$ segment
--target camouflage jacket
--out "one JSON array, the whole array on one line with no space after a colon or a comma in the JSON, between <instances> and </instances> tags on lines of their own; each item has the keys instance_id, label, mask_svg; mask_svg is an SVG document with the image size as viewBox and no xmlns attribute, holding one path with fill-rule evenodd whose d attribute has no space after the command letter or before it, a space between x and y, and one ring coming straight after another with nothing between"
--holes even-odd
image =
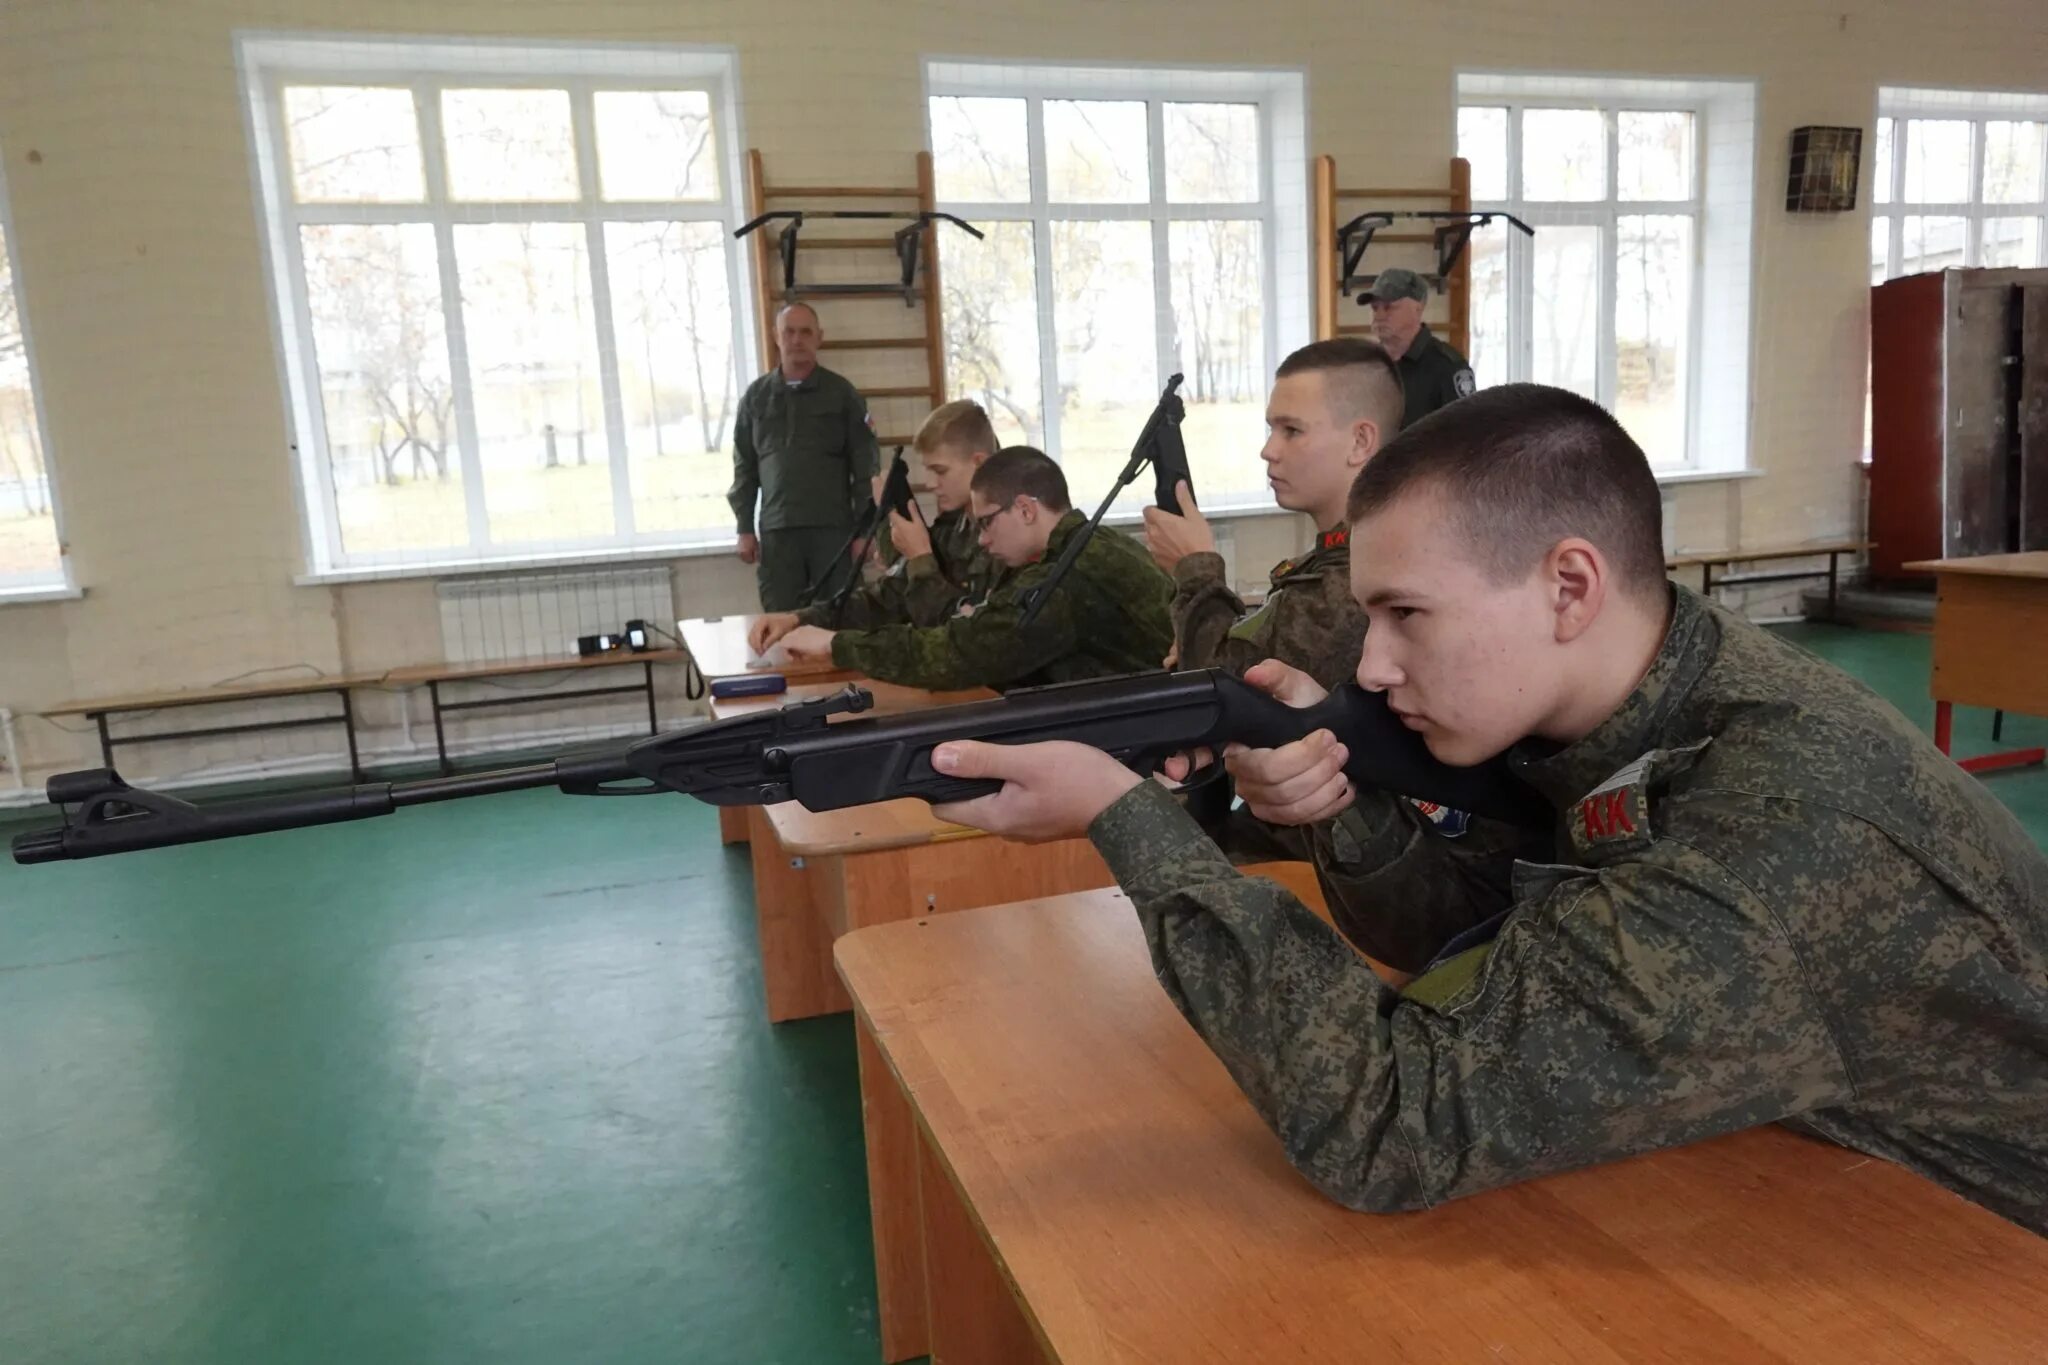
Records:
<instances>
[{"instance_id":1,"label":"camouflage jacket","mask_svg":"<svg viewBox=\"0 0 2048 1365\"><path fill-rule=\"evenodd\" d=\"M852 527L872 501L871 482L878 469L879 456L872 420L858 390L842 376L819 365L802 381L792 386L777 368L757 378L740 397L732 436L734 477L727 496L741 534L806 527Z\"/></svg>"},{"instance_id":2,"label":"camouflage jacket","mask_svg":"<svg viewBox=\"0 0 2048 1365\"><path fill-rule=\"evenodd\" d=\"M1175 568L1174 621L1181 668L1220 667L1239 675L1266 658L1278 658L1310 674L1327 690L1351 680L1357 668L1367 619L1349 591L1349 529L1341 525L1319 536L1317 547L1305 556L1279 564L1271 572L1269 593L1263 605L1251 613L1226 581L1222 555L1203 551L1184 556Z\"/></svg>"},{"instance_id":3,"label":"camouflage jacket","mask_svg":"<svg viewBox=\"0 0 2048 1365\"><path fill-rule=\"evenodd\" d=\"M1160 980L1318 1189L1356 1209L1413 1209L1520 1180L1779 1120L1913 1169L2035 1231L2048 1231L2048 863L2006 809L1891 708L1836 669L1679 589L1666 643L1639 688L1596 732L1569 747L1516 745L1508 760L1558 811L1551 863L1517 863L1507 905L1476 904L1399 933L1438 940L1431 966L1398 992L1371 972L1336 933L1274 883L1238 877L1157 784L1142 784L1100 816L1090 833L1137 907ZM1409 916L1400 892L1439 871L1424 857L1376 886L1377 917Z\"/></svg>"},{"instance_id":4,"label":"camouflage jacket","mask_svg":"<svg viewBox=\"0 0 2048 1365\"><path fill-rule=\"evenodd\" d=\"M988 594L1002 567L982 549L971 517L964 510L940 514L929 526L934 552L907 559L894 553L884 529L882 557L888 568L878 577L856 588L836 615L828 602L815 604L799 612L800 623L834 629L864 629L904 623L920 626L941 626L953 616L962 602L979 603Z\"/></svg>"},{"instance_id":5,"label":"camouflage jacket","mask_svg":"<svg viewBox=\"0 0 2048 1365\"><path fill-rule=\"evenodd\" d=\"M931 689L955 689L976 686L1008 688L1121 674L1157 668L1171 644L1170 582L1132 538L1104 528L1096 534L1029 628L1020 628L1021 595L1046 578L1067 541L1086 521L1078 511L1070 511L1058 522L1042 560L1005 576L972 615L954 617L938 627L895 626L838 632L833 639L833 662L881 680Z\"/></svg>"}]
</instances>

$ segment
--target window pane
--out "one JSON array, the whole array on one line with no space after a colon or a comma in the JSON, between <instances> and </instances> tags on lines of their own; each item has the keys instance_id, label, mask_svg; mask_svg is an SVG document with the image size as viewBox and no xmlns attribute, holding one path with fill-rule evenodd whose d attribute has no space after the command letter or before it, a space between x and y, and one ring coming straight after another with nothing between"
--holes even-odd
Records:
<instances>
[{"instance_id":1,"label":"window pane","mask_svg":"<svg viewBox=\"0 0 2048 1365\"><path fill-rule=\"evenodd\" d=\"M1907 203L1962 203L1970 199L1969 170L1971 124L1965 120L1907 120L1903 193Z\"/></svg>"},{"instance_id":2,"label":"window pane","mask_svg":"<svg viewBox=\"0 0 2048 1365\"><path fill-rule=\"evenodd\" d=\"M1606 136L1604 118L1598 110L1562 110L1530 109L1522 114L1523 198L1527 200L1572 201L1598 200L1605 197Z\"/></svg>"},{"instance_id":3,"label":"window pane","mask_svg":"<svg viewBox=\"0 0 2048 1365\"><path fill-rule=\"evenodd\" d=\"M359 553L464 546L469 542L435 237L431 225L306 225L300 233L328 453L328 476L345 553Z\"/></svg>"},{"instance_id":4,"label":"window pane","mask_svg":"<svg viewBox=\"0 0 2048 1365\"><path fill-rule=\"evenodd\" d=\"M28 369L25 340L4 231L0 233L0 582L59 578L61 564L52 500Z\"/></svg>"},{"instance_id":5,"label":"window pane","mask_svg":"<svg viewBox=\"0 0 2048 1365\"><path fill-rule=\"evenodd\" d=\"M1984 223L1980 262L1988 267L2034 267L2043 264L2040 249L2041 219L2033 217L1988 219Z\"/></svg>"},{"instance_id":6,"label":"window pane","mask_svg":"<svg viewBox=\"0 0 2048 1365\"><path fill-rule=\"evenodd\" d=\"M1051 224L1055 335L1057 339L1057 380L1062 402L1058 453L1078 505L1092 505L1121 470L1133 442L1154 405L1162 377L1158 376L1150 224L1143 222L1058 221ZM1127 490L1120 504L1136 508L1150 499L1142 479Z\"/></svg>"},{"instance_id":7,"label":"window pane","mask_svg":"<svg viewBox=\"0 0 2048 1365\"><path fill-rule=\"evenodd\" d=\"M2042 200L2043 135L2048 126L2038 122L1993 122L1985 124L1984 177L1983 201L1990 203L2036 203Z\"/></svg>"},{"instance_id":8,"label":"window pane","mask_svg":"<svg viewBox=\"0 0 2048 1365\"><path fill-rule=\"evenodd\" d=\"M1508 350L1508 226L1497 222L1474 233L1467 248L1471 262L1469 312L1471 354L1468 358L1480 388L1508 382L1511 374Z\"/></svg>"},{"instance_id":9,"label":"window pane","mask_svg":"<svg viewBox=\"0 0 2048 1365\"><path fill-rule=\"evenodd\" d=\"M492 540L509 543L584 539L612 534L614 527L584 229L577 224L456 225L454 232L486 508Z\"/></svg>"},{"instance_id":10,"label":"window pane","mask_svg":"<svg viewBox=\"0 0 2048 1365\"><path fill-rule=\"evenodd\" d=\"M1470 163L1472 199L1479 201L1498 201L1508 198L1507 171L1507 109L1491 107L1462 107L1458 114L1457 141L1458 155Z\"/></svg>"},{"instance_id":11,"label":"window pane","mask_svg":"<svg viewBox=\"0 0 2048 1365\"><path fill-rule=\"evenodd\" d=\"M1890 203L1893 174L1893 143L1895 120L1890 118L1880 118L1877 123L1875 150L1872 171L1873 182L1871 200L1875 204Z\"/></svg>"},{"instance_id":12,"label":"window pane","mask_svg":"<svg viewBox=\"0 0 2048 1365\"><path fill-rule=\"evenodd\" d=\"M1031 193L1027 141L1025 99L934 97L929 100L936 198L945 202L1027 202Z\"/></svg>"},{"instance_id":13,"label":"window pane","mask_svg":"<svg viewBox=\"0 0 2048 1365\"><path fill-rule=\"evenodd\" d=\"M1891 277L1889 252L1891 219L1883 215L1872 218L1870 241L1871 284L1875 285L1883 282Z\"/></svg>"},{"instance_id":14,"label":"window pane","mask_svg":"<svg viewBox=\"0 0 2048 1365\"><path fill-rule=\"evenodd\" d=\"M720 194L714 124L708 94L701 91L597 91L593 98L601 193L607 200L716 200Z\"/></svg>"},{"instance_id":15,"label":"window pane","mask_svg":"<svg viewBox=\"0 0 2048 1365\"><path fill-rule=\"evenodd\" d=\"M941 270L948 398L975 398L989 412L1001 438L1044 447L1035 256L1032 226L1029 222L982 221L987 240L958 247L942 242Z\"/></svg>"},{"instance_id":16,"label":"window pane","mask_svg":"<svg viewBox=\"0 0 2048 1365\"><path fill-rule=\"evenodd\" d=\"M1906 275L1964 266L1968 223L1965 218L1908 216L1903 219L1901 257L1897 274Z\"/></svg>"},{"instance_id":17,"label":"window pane","mask_svg":"<svg viewBox=\"0 0 2048 1365\"><path fill-rule=\"evenodd\" d=\"M1692 198L1693 115L1685 112L1652 112L1620 111L1617 116L1619 198L1624 200L1683 201Z\"/></svg>"},{"instance_id":18,"label":"window pane","mask_svg":"<svg viewBox=\"0 0 2048 1365\"><path fill-rule=\"evenodd\" d=\"M1055 202L1145 202L1151 197L1145 103L1139 102L1047 100L1043 103L1049 199Z\"/></svg>"},{"instance_id":19,"label":"window pane","mask_svg":"<svg viewBox=\"0 0 2048 1365\"><path fill-rule=\"evenodd\" d=\"M426 194L415 105L411 91L402 89L347 87L286 87L281 93L294 196L302 203L381 203L420 202Z\"/></svg>"},{"instance_id":20,"label":"window pane","mask_svg":"<svg viewBox=\"0 0 2048 1365\"><path fill-rule=\"evenodd\" d=\"M1165 103L1162 110L1166 191L1168 201L1182 203L1251 203L1260 200L1260 166L1257 105Z\"/></svg>"},{"instance_id":21,"label":"window pane","mask_svg":"<svg viewBox=\"0 0 2048 1365\"><path fill-rule=\"evenodd\" d=\"M1532 380L1569 389L1597 400L1599 321L1600 229L1590 226L1540 226L1532 242Z\"/></svg>"},{"instance_id":22,"label":"window pane","mask_svg":"<svg viewBox=\"0 0 2048 1365\"><path fill-rule=\"evenodd\" d=\"M1215 500L1216 495L1258 493L1264 486L1264 470L1255 457L1263 442L1267 378L1263 326L1261 225L1254 221L1190 221L1169 225L1174 367L1185 376L1181 392L1188 409L1183 431L1198 499Z\"/></svg>"},{"instance_id":23,"label":"window pane","mask_svg":"<svg viewBox=\"0 0 2048 1365\"><path fill-rule=\"evenodd\" d=\"M728 441L737 395L725 229L717 222L607 223L605 236L635 531L700 531L729 528L732 516L724 498L732 469Z\"/></svg>"},{"instance_id":24,"label":"window pane","mask_svg":"<svg viewBox=\"0 0 2048 1365\"><path fill-rule=\"evenodd\" d=\"M1678 215L1622 216L1617 221L1617 263L1615 313L1616 355L1615 414L1655 466L1685 463L1690 313L1692 297L1692 218Z\"/></svg>"},{"instance_id":25,"label":"window pane","mask_svg":"<svg viewBox=\"0 0 2048 1365\"><path fill-rule=\"evenodd\" d=\"M441 100L451 199L472 202L518 202L574 200L580 196L568 94L562 90L479 90L443 90Z\"/></svg>"}]
</instances>

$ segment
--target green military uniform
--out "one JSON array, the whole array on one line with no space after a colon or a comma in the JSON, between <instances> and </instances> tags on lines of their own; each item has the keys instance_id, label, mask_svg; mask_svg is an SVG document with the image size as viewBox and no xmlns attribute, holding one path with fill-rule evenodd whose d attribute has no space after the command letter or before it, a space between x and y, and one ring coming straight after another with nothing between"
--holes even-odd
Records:
<instances>
[{"instance_id":1,"label":"green military uniform","mask_svg":"<svg viewBox=\"0 0 2048 1365\"><path fill-rule=\"evenodd\" d=\"M1912 1169L2044 1235L2048 1228L2048 864L2007 810L1893 710L1838 670L1680 589L1660 654L1632 696L1592 734L1570 746L1518 743L1506 759L1558 812L1550 861L1516 863L1509 894L1429 895L1444 872L1439 849L1357 821L1331 878L1356 877L1340 919L1364 951L1426 969L1398 992L1371 972L1336 933L1274 883L1238 877L1157 783L1142 783L1101 815L1089 832L1136 905L1162 985L1223 1061L1306 1176L1332 1198L1358 1209L1416 1209L1495 1186L1778 1120Z\"/></svg>"},{"instance_id":2,"label":"green military uniform","mask_svg":"<svg viewBox=\"0 0 2048 1365\"><path fill-rule=\"evenodd\" d=\"M1397 363L1405 398L1402 430L1406 430L1421 418L1476 390L1476 378L1465 357L1423 325L1413 341Z\"/></svg>"},{"instance_id":3,"label":"green military uniform","mask_svg":"<svg viewBox=\"0 0 2048 1365\"><path fill-rule=\"evenodd\" d=\"M850 381L821 366L794 385L776 368L753 382L741 398L733 435L734 480L728 496L740 534L757 533L761 541L757 577L763 611L791 611L806 604L804 589L824 577L821 596L836 591L855 565L836 561L853 529L872 501L871 483L878 469L878 450L865 402Z\"/></svg>"},{"instance_id":4,"label":"green military uniform","mask_svg":"<svg viewBox=\"0 0 2048 1365\"><path fill-rule=\"evenodd\" d=\"M1258 610L1246 614L1242 600L1229 588L1221 555L1207 551L1187 555L1176 565L1174 609L1180 668L1221 667L1236 675L1271 657L1308 674L1329 691L1354 680L1368 621L1350 590L1348 526L1342 524L1320 534L1316 545L1306 556L1282 562L1271 571L1267 598ZM1505 894L1508 858L1531 849L1526 833L1496 821L1471 819L1468 813L1383 792L1360 791L1356 800L1387 828L1403 830L1407 842L1459 841L1443 855L1453 872L1440 886L1447 889L1473 877ZM1230 807L1227 793L1199 798L1189 807L1237 863L1279 858L1311 860L1310 830L1267 825L1241 806Z\"/></svg>"},{"instance_id":5,"label":"green military uniform","mask_svg":"<svg viewBox=\"0 0 2048 1365\"><path fill-rule=\"evenodd\" d=\"M1069 511L1058 521L1042 560L1004 576L979 608L936 627L889 626L871 630L842 630L833 636L833 663L887 681L935 690L985 686L1005 689L1157 669L1171 644L1170 600L1173 586L1134 539L1109 530L1096 533L1029 627L1020 627L1021 597L1048 576L1069 538L1087 523L1080 511Z\"/></svg>"},{"instance_id":6,"label":"green military uniform","mask_svg":"<svg viewBox=\"0 0 2048 1365\"><path fill-rule=\"evenodd\" d=\"M906 559L885 549L882 557L890 566L880 577L857 588L836 613L827 601L800 610L799 623L833 629L866 628L905 623L920 626L940 626L952 617L963 602L981 603L1003 569L980 545L979 533L966 509L940 513L928 526L934 552Z\"/></svg>"}]
</instances>

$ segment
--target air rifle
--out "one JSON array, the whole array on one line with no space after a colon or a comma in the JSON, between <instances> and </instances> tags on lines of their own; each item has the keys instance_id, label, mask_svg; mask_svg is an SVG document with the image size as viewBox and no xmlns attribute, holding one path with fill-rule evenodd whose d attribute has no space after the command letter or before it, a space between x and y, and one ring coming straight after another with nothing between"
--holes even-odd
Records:
<instances>
[{"instance_id":1,"label":"air rifle","mask_svg":"<svg viewBox=\"0 0 2048 1365\"><path fill-rule=\"evenodd\" d=\"M1000 789L997 780L949 778L932 768L932 750L946 741L971 739L1013 744L1066 739L1101 749L1142 774L1154 771L1170 756L1234 741L1269 748L1327 727L1350 749L1346 772L1357 783L1529 825L1548 824L1552 813L1500 760L1467 769L1438 764L1379 696L1348 685L1310 709L1287 706L1221 669L1148 673L1017 690L1001 698L868 718L873 695L851 684L838 694L651 737L572 752L529 765L407 782L383 782L201 805L127 785L111 768L73 772L50 779L46 795L64 814L63 825L17 835L11 848L18 864L89 857L386 815L401 807L549 785L573 795L636 795L673 790L719 806L794 801L821 812L909 796L934 802L968 799Z\"/></svg>"}]
</instances>

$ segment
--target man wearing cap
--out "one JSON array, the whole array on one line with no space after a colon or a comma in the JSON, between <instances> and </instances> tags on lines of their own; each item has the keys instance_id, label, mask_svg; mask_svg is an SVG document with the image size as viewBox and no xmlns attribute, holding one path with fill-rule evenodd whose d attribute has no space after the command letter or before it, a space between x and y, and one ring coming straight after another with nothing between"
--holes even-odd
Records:
<instances>
[{"instance_id":1,"label":"man wearing cap","mask_svg":"<svg viewBox=\"0 0 2048 1365\"><path fill-rule=\"evenodd\" d=\"M1422 318L1430 290L1424 279L1411 269L1395 268L1380 272L1364 298L1372 307L1374 333L1381 344L1397 363L1405 395L1403 430L1424 416L1476 390L1475 376L1464 356L1433 334Z\"/></svg>"},{"instance_id":2,"label":"man wearing cap","mask_svg":"<svg viewBox=\"0 0 2048 1365\"><path fill-rule=\"evenodd\" d=\"M737 522L737 552L743 563L755 564L763 612L793 611L808 604L805 588L818 583L818 595L829 597L857 567L866 547L846 543L872 501L871 482L879 467L877 443L865 402L851 382L817 363L823 332L814 309L798 301L783 308L776 318L778 366L752 383L741 398L733 436L734 481L727 497Z\"/></svg>"}]
</instances>

